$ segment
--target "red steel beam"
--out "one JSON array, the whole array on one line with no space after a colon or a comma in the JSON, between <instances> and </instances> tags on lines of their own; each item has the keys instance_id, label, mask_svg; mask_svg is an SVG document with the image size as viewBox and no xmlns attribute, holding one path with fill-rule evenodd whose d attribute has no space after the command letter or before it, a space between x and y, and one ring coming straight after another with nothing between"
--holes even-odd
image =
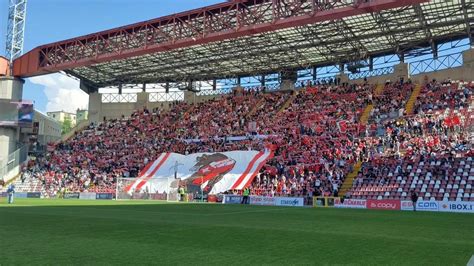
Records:
<instances>
[{"instance_id":1,"label":"red steel beam","mask_svg":"<svg viewBox=\"0 0 474 266\"><path fill-rule=\"evenodd\" d=\"M37 47L14 61L13 70L14 76L23 78L45 74L112 61L118 60L181 48L242 37L330 20L334 20L357 15L427 2L430 0L370 0L366 2L358 1L352 6L347 6L325 10L319 7L321 0L301 0L300 6L309 3L312 8L311 13L300 9L301 13L288 17L274 17L281 14L279 10L274 12L281 7L279 0L238 0L214 5L152 20L109 30ZM261 4L272 4L273 19L269 22L258 23L262 16L260 10L253 11L249 8ZM240 18L254 16L256 23L248 26ZM148 37L161 37L165 42L149 44ZM203 17L203 25L191 25L195 17ZM121 43L114 43L114 36L120 36ZM230 21L234 18L238 21L234 28ZM223 29L213 31L212 26L219 26ZM163 27L173 28L171 32L165 32ZM298 6L293 6L292 13ZM324 0L324 4L332 2ZM192 36L185 36L191 32Z\"/></svg>"}]
</instances>

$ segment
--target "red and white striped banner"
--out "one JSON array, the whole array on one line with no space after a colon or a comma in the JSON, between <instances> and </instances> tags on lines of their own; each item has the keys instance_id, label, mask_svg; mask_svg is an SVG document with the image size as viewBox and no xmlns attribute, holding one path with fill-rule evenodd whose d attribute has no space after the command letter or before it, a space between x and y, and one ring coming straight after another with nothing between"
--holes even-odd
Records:
<instances>
[{"instance_id":1,"label":"red and white striped banner","mask_svg":"<svg viewBox=\"0 0 474 266\"><path fill-rule=\"evenodd\" d=\"M199 153L188 155L183 155L175 153L162 153L157 160L151 162L141 171L138 178L124 189L129 193L145 191L152 193L157 193L168 192L172 181L174 180L175 172L178 179L188 181L186 183L201 186L208 186L209 194L215 194L227 191L233 189L242 189L249 186L267 160L273 157L273 153L270 149L263 151L236 151L217 153Z\"/></svg>"}]
</instances>

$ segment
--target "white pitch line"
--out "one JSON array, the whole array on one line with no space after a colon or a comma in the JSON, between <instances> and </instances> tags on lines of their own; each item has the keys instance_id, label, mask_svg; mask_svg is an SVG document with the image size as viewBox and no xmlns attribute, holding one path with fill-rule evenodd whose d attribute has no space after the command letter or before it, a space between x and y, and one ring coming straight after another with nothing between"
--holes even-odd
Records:
<instances>
[{"instance_id":1,"label":"white pitch line","mask_svg":"<svg viewBox=\"0 0 474 266\"><path fill-rule=\"evenodd\" d=\"M472 255L469 261L468 260L467 266L474 266L474 255Z\"/></svg>"}]
</instances>

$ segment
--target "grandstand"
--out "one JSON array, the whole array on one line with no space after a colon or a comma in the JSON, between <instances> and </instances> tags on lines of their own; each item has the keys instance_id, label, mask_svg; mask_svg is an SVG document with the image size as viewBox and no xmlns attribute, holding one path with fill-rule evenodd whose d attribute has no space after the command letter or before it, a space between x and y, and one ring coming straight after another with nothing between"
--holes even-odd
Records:
<instances>
[{"instance_id":1,"label":"grandstand","mask_svg":"<svg viewBox=\"0 0 474 266\"><path fill-rule=\"evenodd\" d=\"M465 0L229 0L222 3L39 46L10 62L0 56L0 109L4 100L21 104L24 79L58 72L80 81L80 89L89 95L88 120L80 123L59 141L48 144L46 151L32 153L12 153L24 130L19 126L0 124L0 237L0 265L61 264L122 264L127 263L158 264L316 264L473 265L474 157L474 1ZM8 184L15 184L15 203L5 204ZM26 0L21 3L24 24ZM23 52L15 45L17 56Z\"/></svg>"},{"instance_id":2,"label":"grandstand","mask_svg":"<svg viewBox=\"0 0 474 266\"><path fill-rule=\"evenodd\" d=\"M199 153L222 153L240 150L272 150L271 157L242 185L250 187L252 195L296 197L343 197L347 199L387 200L408 200L412 191L417 192L421 200L474 202L472 157L473 85L474 51L472 47L473 5L468 1L380 0L366 1L247 1L228 2L37 47L13 61L13 75L19 79L61 71L80 80L82 90L89 94L89 123L77 128L75 134L61 142L51 144L49 152L24 166L20 178L15 181L22 192L40 192L42 197L57 197L66 193L117 193L117 179L142 176L147 170L147 166L166 153L192 154ZM237 193L235 184L222 189L218 193Z\"/></svg>"}]
</instances>

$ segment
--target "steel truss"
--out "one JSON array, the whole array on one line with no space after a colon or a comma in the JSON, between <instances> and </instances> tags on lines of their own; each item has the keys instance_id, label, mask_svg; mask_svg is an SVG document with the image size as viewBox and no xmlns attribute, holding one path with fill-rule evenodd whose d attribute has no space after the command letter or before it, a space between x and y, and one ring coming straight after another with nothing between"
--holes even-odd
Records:
<instances>
[{"instance_id":1,"label":"steel truss","mask_svg":"<svg viewBox=\"0 0 474 266\"><path fill-rule=\"evenodd\" d=\"M14 74L21 77L28 77L62 70L81 79L84 83L97 88L128 83L135 84L221 79L277 73L283 70L294 70L345 63L355 60L395 53L402 54L411 50L450 40L467 37L466 27L474 22L473 4L469 1L419 0L374 0L370 1L340 0L336 1L304 0L239 0L216 5L64 41L38 47L14 62Z\"/></svg>"},{"instance_id":2,"label":"steel truss","mask_svg":"<svg viewBox=\"0 0 474 266\"><path fill-rule=\"evenodd\" d=\"M11 62L15 59L22 55L23 51L24 37L25 25L27 0L9 0L9 5L8 22L7 29L6 52L6 56Z\"/></svg>"}]
</instances>

